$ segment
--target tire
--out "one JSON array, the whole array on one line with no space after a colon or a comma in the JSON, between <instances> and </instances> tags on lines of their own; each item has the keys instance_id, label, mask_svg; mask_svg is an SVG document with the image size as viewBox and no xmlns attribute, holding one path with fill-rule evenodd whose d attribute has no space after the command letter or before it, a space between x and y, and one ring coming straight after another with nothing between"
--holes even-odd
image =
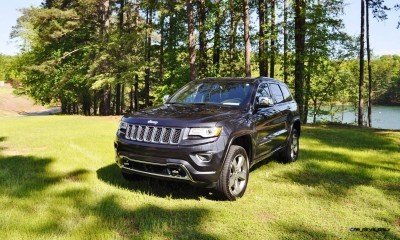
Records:
<instances>
[{"instance_id":1,"label":"tire","mask_svg":"<svg viewBox=\"0 0 400 240\"><path fill-rule=\"evenodd\" d=\"M244 148L239 146L233 145L231 146L224 164L222 168L220 176L216 186L216 189L220 194L224 198L231 201L234 201L243 196L244 193L247 187L249 175L249 162L247 154Z\"/></svg>"},{"instance_id":2,"label":"tire","mask_svg":"<svg viewBox=\"0 0 400 240\"><path fill-rule=\"evenodd\" d=\"M299 135L297 129L293 128L291 132L290 136L286 145L284 149L282 150L281 151L278 156L278 161L284 163L291 163L297 160L299 153Z\"/></svg>"}]
</instances>

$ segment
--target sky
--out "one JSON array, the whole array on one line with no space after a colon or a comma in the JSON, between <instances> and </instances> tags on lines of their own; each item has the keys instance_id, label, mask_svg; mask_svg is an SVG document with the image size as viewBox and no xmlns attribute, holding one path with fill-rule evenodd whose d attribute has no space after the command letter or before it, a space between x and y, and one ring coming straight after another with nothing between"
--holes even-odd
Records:
<instances>
[{"instance_id":1,"label":"sky","mask_svg":"<svg viewBox=\"0 0 400 240\"><path fill-rule=\"evenodd\" d=\"M379 21L376 19L372 18L372 14L370 10L370 44L374 55L396 54L400 55L400 27L398 30L397 27L398 21L400 21L400 11L393 10L393 5L400 4L400 0L385 0L385 5L392 9L387 12L388 15L388 19L384 21ZM348 4L345 8L345 14L343 18L347 33L353 36L359 35L360 31L360 25L361 5L359 0L344 0Z\"/></svg>"},{"instance_id":2,"label":"sky","mask_svg":"<svg viewBox=\"0 0 400 240\"><path fill-rule=\"evenodd\" d=\"M395 11L392 9L388 14L388 20L382 21L378 21L371 16L370 23L370 39L371 47L374 55L396 54L400 55L400 29L397 29L397 23L400 19L400 11ZM14 40L10 40L9 35L13 26L16 25L16 20L21 14L17 9L26 8L33 6L39 6L42 0L11 0L3 2L3 3L0 9L0 54L13 55L18 54L19 50L18 43ZM344 0L347 4L344 10L345 10L344 21L347 33L353 36L359 35L360 29L360 0ZM397 3L400 3L400 0L385 0L386 5L391 8Z\"/></svg>"}]
</instances>

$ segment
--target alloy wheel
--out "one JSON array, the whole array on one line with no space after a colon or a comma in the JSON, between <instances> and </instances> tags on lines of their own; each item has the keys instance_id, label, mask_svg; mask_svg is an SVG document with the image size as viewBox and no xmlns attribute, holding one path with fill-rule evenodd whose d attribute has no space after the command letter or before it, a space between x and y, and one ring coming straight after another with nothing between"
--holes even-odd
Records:
<instances>
[{"instance_id":1,"label":"alloy wheel","mask_svg":"<svg viewBox=\"0 0 400 240\"><path fill-rule=\"evenodd\" d=\"M230 192L234 195L239 195L246 186L247 179L248 175L248 166L247 161L245 156L241 154L237 154L233 160L232 160L230 168L229 185Z\"/></svg>"}]
</instances>

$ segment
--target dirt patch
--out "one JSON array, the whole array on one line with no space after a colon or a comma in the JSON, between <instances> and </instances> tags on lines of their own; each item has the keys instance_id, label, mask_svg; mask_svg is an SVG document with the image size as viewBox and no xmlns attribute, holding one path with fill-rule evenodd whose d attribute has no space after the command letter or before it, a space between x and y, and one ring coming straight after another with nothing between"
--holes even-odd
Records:
<instances>
[{"instance_id":1,"label":"dirt patch","mask_svg":"<svg viewBox=\"0 0 400 240\"><path fill-rule=\"evenodd\" d=\"M53 114L59 112L59 108L52 108L50 109L44 106L37 104L30 98L26 96L19 96L13 93L14 89L8 84L4 84L6 86L0 87L0 117L19 116L45 115Z\"/></svg>"},{"instance_id":2,"label":"dirt patch","mask_svg":"<svg viewBox=\"0 0 400 240\"><path fill-rule=\"evenodd\" d=\"M277 219L277 218L274 214L267 212L263 211L257 214L257 219L258 219L262 221L272 221Z\"/></svg>"},{"instance_id":3,"label":"dirt patch","mask_svg":"<svg viewBox=\"0 0 400 240\"><path fill-rule=\"evenodd\" d=\"M31 151L43 151L47 149L47 147L43 146L44 147L25 148L20 148L18 149L14 148L10 148L6 147L3 149L2 150L2 154L6 156L24 156L29 155L33 152Z\"/></svg>"}]
</instances>

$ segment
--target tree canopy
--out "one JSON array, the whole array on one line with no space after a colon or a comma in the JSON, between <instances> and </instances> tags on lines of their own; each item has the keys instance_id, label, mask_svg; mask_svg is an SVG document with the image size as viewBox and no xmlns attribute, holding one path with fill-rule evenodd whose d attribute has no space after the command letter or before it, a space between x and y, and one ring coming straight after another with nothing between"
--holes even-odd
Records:
<instances>
[{"instance_id":1,"label":"tree canopy","mask_svg":"<svg viewBox=\"0 0 400 240\"><path fill-rule=\"evenodd\" d=\"M303 122L307 122L307 116L318 114L318 106L334 102L356 102L358 70L356 61L358 44L356 39L346 34L341 19L345 5L342 0L289 1L285 0L217 0L213 1L205 0L143 1L137 0L45 0L40 7L24 9L10 36L23 38L22 53L13 60L13 77L21 81L23 90L42 103L60 102L64 113L76 113L109 115L138 110L162 102L163 95L172 93L190 80L211 76L269 76L284 80L293 89L303 117ZM373 71L373 98L378 103L399 104L399 81L400 77L398 56L383 56L372 60L373 70L379 65L388 71ZM388 9L384 7L382 0L369 1L374 17L383 17Z\"/></svg>"}]
</instances>

